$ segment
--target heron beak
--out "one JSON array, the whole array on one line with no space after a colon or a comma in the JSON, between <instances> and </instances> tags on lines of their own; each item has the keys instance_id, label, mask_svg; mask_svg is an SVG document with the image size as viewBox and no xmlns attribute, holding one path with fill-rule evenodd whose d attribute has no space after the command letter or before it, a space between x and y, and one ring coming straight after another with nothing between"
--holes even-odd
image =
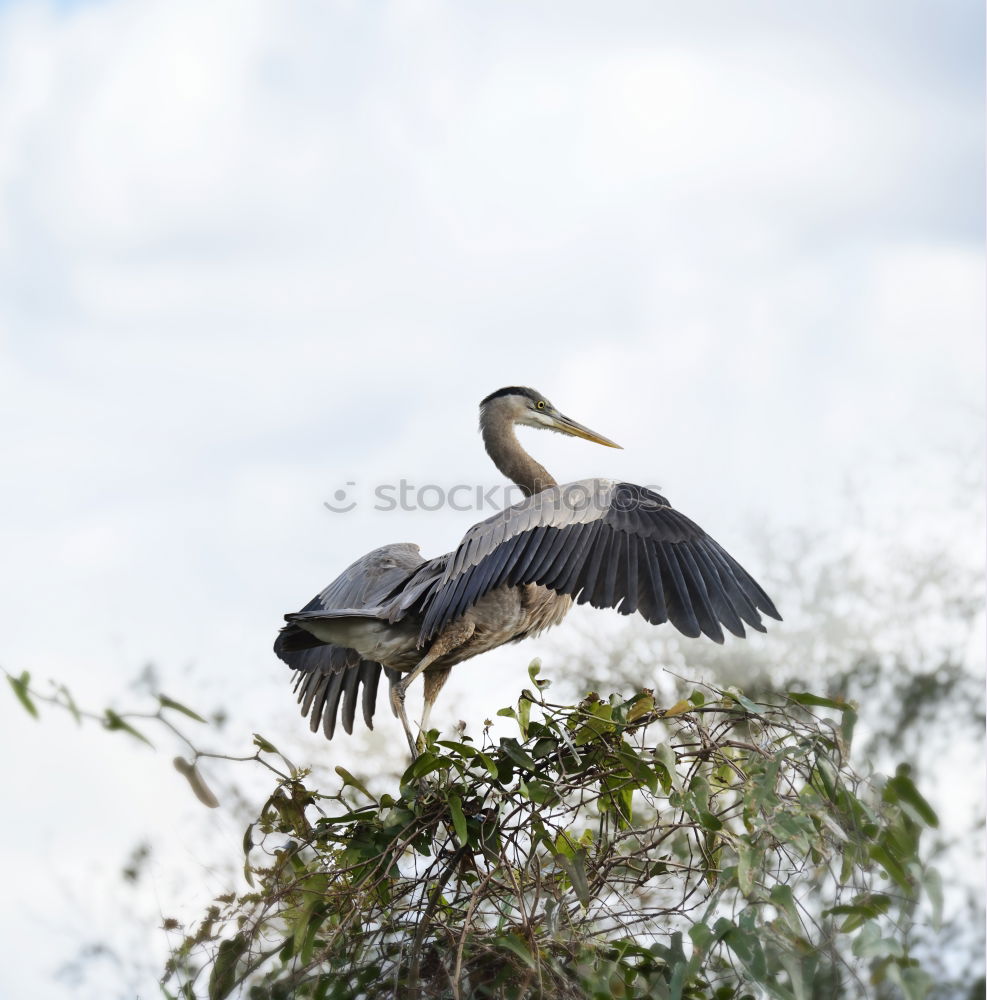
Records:
<instances>
[{"instance_id":1,"label":"heron beak","mask_svg":"<svg viewBox=\"0 0 987 1000\"><path fill-rule=\"evenodd\" d=\"M620 445L590 429L563 415L559 414L553 417L554 423L553 428L563 433L585 439L589 441L613 448L622 449Z\"/></svg>"}]
</instances>

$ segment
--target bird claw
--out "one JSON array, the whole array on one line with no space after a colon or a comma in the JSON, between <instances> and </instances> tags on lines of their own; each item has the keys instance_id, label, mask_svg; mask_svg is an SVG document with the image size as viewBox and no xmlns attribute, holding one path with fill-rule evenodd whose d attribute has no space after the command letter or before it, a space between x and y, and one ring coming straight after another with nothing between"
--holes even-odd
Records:
<instances>
[{"instance_id":1,"label":"bird claw","mask_svg":"<svg viewBox=\"0 0 987 1000\"><path fill-rule=\"evenodd\" d=\"M390 690L390 698L392 709L397 715L403 707L406 699L406 690L403 684L398 683L392 686Z\"/></svg>"}]
</instances>

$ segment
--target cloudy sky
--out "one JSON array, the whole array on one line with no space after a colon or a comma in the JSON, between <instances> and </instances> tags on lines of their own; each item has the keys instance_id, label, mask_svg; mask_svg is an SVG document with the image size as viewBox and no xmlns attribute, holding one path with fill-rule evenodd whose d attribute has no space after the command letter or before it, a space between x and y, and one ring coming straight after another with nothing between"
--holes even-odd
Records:
<instances>
[{"instance_id":1,"label":"cloudy sky","mask_svg":"<svg viewBox=\"0 0 987 1000\"><path fill-rule=\"evenodd\" d=\"M598 474L661 486L674 502L750 563L747 528L832 525L847 485L864 491L864 506L916 536L950 513L958 460L983 454L983 10L974 0L777 3L529 3L96 1L0 3L0 454L3 464L0 665L63 681L90 704L118 698L144 663L153 659L172 694L210 706L225 699L244 724L273 738L297 729L283 670L268 651L276 625L358 555L388 541L418 540L427 555L451 549L477 512L373 511L378 484L498 484L475 433L477 401L503 384L534 384L564 411L625 445L621 453L534 431L523 439L561 481ZM79 870L113 881L123 852L150 825L172 837L191 864L209 865L180 834L188 793L164 758L121 761L119 741L25 718L10 698L0 708L15 749L4 762L7 796L33 802L38 826L6 825L0 858L25 909L4 916L0 993L61 998L67 986L41 983L83 930L108 935L114 916L86 893ZM509 649L487 661L500 690L521 686L529 651ZM466 674L449 682L443 724L470 708ZM322 506L342 488L355 510L335 515ZM981 552L977 539L957 538L957 548Z\"/></svg>"}]
</instances>

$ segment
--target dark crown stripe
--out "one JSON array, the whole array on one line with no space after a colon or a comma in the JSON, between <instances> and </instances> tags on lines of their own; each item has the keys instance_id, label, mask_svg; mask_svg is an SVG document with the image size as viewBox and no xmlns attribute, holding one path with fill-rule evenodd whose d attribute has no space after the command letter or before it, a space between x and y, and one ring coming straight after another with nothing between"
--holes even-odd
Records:
<instances>
[{"instance_id":1,"label":"dark crown stripe","mask_svg":"<svg viewBox=\"0 0 987 1000\"><path fill-rule=\"evenodd\" d=\"M543 398L534 390L528 387L511 386L500 389L490 394L482 400L480 405L482 406L497 398L510 395L520 395L531 399L536 402Z\"/></svg>"}]
</instances>

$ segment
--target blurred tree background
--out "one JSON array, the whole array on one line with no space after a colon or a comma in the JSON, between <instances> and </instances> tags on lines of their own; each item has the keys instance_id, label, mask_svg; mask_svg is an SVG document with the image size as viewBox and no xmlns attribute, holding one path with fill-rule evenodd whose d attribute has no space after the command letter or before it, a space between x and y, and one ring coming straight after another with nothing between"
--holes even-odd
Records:
<instances>
[{"instance_id":1,"label":"blurred tree background","mask_svg":"<svg viewBox=\"0 0 987 1000\"><path fill-rule=\"evenodd\" d=\"M979 457L970 455L943 489L954 496L953 517L937 519L919 541L901 537L899 517L878 522L848 490L842 534L793 530L782 538L761 534L759 561L773 569L766 577L768 592L785 594L785 628L724 648L687 642L671 631L656 632L633 626L623 642L615 644L588 631L567 661L578 688L608 689L650 676L666 699L681 689L681 676L739 685L753 698L777 691L810 690L858 704L860 717L853 760L867 771L888 772L905 759L947 823L934 832L930 856L942 870L948 902L945 935L928 931L923 954L936 972L935 997L971 997L983 994L984 906L984 608L982 477Z\"/></svg>"}]
</instances>

